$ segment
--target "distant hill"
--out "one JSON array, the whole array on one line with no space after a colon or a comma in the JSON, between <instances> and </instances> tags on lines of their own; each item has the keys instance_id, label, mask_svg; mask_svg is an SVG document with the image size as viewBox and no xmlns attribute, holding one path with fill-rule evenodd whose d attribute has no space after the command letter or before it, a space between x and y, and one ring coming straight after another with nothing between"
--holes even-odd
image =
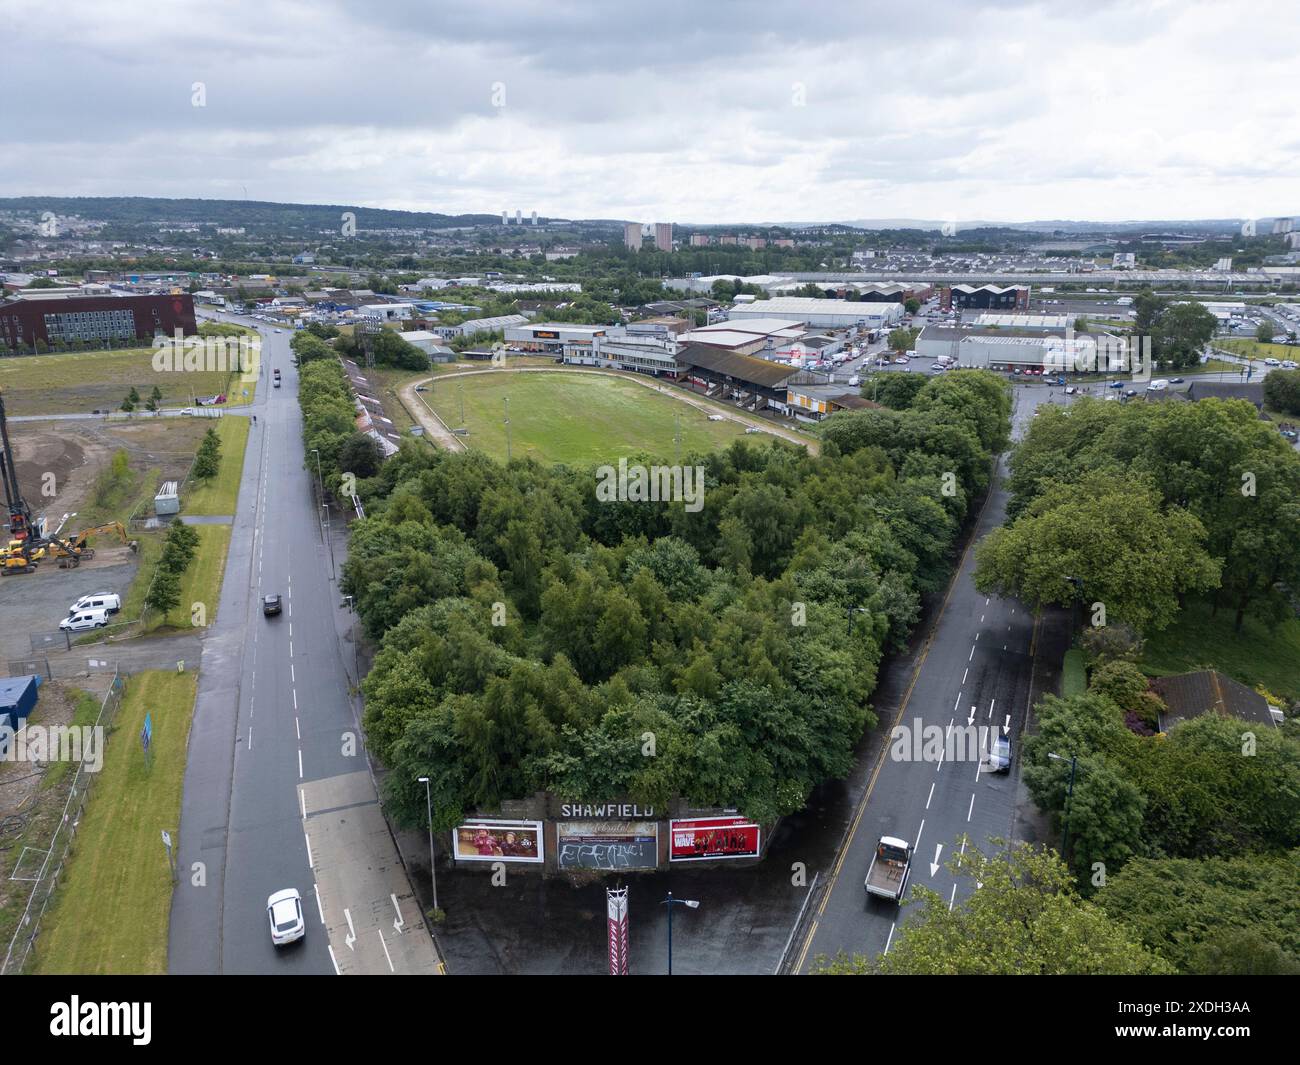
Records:
<instances>
[{"instance_id":1,"label":"distant hill","mask_svg":"<svg viewBox=\"0 0 1300 1065\"><path fill-rule=\"evenodd\" d=\"M358 227L365 229L406 228L440 228L498 223L501 216L490 214L449 214L393 210L342 205L312 205L243 200L173 199L145 197L50 197L0 198L0 210L40 213L44 211L118 223L150 223L162 221L184 223L214 223L226 227L253 227L300 228L306 230L338 230L343 212L355 212Z\"/></svg>"}]
</instances>

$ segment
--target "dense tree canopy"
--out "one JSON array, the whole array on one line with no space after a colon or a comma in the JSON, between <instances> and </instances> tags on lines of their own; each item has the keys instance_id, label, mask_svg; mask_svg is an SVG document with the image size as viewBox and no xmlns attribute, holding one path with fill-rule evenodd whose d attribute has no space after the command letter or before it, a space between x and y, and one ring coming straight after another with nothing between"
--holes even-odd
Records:
<instances>
[{"instance_id":1,"label":"dense tree canopy","mask_svg":"<svg viewBox=\"0 0 1300 1065\"><path fill-rule=\"evenodd\" d=\"M416 824L425 818L421 776L430 776L437 825L452 826L468 811L547 789L581 800L621 795L660 806L677 795L701 805L733 806L764 822L801 807L814 785L849 773L855 743L875 718L868 704L883 653L903 641L919 616L921 594L942 586L950 571L952 545L973 494L987 485L992 450L1006 440L1009 403L1004 383L972 372L959 381L933 381L915 399L924 410L856 412L831 419L821 457L784 444L735 443L724 451L686 458L704 469L704 507L597 500L595 470L519 462L504 466L478 453L451 454L408 445L357 486L368 516L356 523L340 589L353 596L367 633L381 645L364 685L370 747L388 767L385 797L397 817ZM308 446L320 449L327 483L334 483L349 452L350 420L344 418L346 387L335 363L305 365L301 395ZM893 432L877 437L874 418L896 418Z\"/></svg>"}]
</instances>

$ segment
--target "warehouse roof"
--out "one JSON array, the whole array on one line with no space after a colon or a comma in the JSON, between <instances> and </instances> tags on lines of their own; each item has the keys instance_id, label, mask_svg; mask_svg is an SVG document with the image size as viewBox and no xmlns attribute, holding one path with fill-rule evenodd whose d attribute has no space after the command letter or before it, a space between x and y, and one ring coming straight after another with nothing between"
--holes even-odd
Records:
<instances>
[{"instance_id":1,"label":"warehouse roof","mask_svg":"<svg viewBox=\"0 0 1300 1065\"><path fill-rule=\"evenodd\" d=\"M792 367L749 356L727 351L707 344L688 343L678 351L676 358L679 364L698 367L736 379L765 387L776 387L800 372Z\"/></svg>"}]
</instances>

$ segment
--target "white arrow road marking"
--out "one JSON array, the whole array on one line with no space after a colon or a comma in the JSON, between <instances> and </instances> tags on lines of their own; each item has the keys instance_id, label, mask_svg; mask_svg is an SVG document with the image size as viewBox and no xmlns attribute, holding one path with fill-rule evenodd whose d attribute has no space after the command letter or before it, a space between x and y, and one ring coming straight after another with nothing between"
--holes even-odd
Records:
<instances>
[{"instance_id":1,"label":"white arrow road marking","mask_svg":"<svg viewBox=\"0 0 1300 1065\"><path fill-rule=\"evenodd\" d=\"M976 712L976 706L972 705L970 709L970 713L967 722L968 726L972 724L974 720Z\"/></svg>"},{"instance_id":2,"label":"white arrow road marking","mask_svg":"<svg viewBox=\"0 0 1300 1065\"><path fill-rule=\"evenodd\" d=\"M934 859L930 864L931 877L935 876L940 866L939 860L943 849L943 844L936 844L935 857Z\"/></svg>"},{"instance_id":3,"label":"white arrow road marking","mask_svg":"<svg viewBox=\"0 0 1300 1065\"><path fill-rule=\"evenodd\" d=\"M345 942L349 949L355 950L354 944L357 938L354 931L352 919L349 910L345 907L344 912L349 930L347 937L345 937Z\"/></svg>"},{"instance_id":4,"label":"white arrow road marking","mask_svg":"<svg viewBox=\"0 0 1300 1065\"><path fill-rule=\"evenodd\" d=\"M1005 722L1002 730L1004 736L1009 732L1010 724L1010 716L1008 713L1005 717Z\"/></svg>"},{"instance_id":5,"label":"white arrow road marking","mask_svg":"<svg viewBox=\"0 0 1300 1065\"><path fill-rule=\"evenodd\" d=\"M404 922L395 893L390 893L391 900L397 915L394 921L394 927L396 934L401 935L404 928Z\"/></svg>"}]
</instances>

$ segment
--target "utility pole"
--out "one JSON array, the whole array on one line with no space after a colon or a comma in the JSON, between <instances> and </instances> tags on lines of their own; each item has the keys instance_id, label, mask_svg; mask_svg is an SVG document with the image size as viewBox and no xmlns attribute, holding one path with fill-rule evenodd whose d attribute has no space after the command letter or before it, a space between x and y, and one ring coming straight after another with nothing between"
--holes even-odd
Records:
<instances>
[{"instance_id":1,"label":"utility pole","mask_svg":"<svg viewBox=\"0 0 1300 1065\"><path fill-rule=\"evenodd\" d=\"M436 876L434 856L431 804L430 777L421 777L417 779L426 785L426 797L430 853L431 881L433 909L438 910L436 886Z\"/></svg>"}]
</instances>

